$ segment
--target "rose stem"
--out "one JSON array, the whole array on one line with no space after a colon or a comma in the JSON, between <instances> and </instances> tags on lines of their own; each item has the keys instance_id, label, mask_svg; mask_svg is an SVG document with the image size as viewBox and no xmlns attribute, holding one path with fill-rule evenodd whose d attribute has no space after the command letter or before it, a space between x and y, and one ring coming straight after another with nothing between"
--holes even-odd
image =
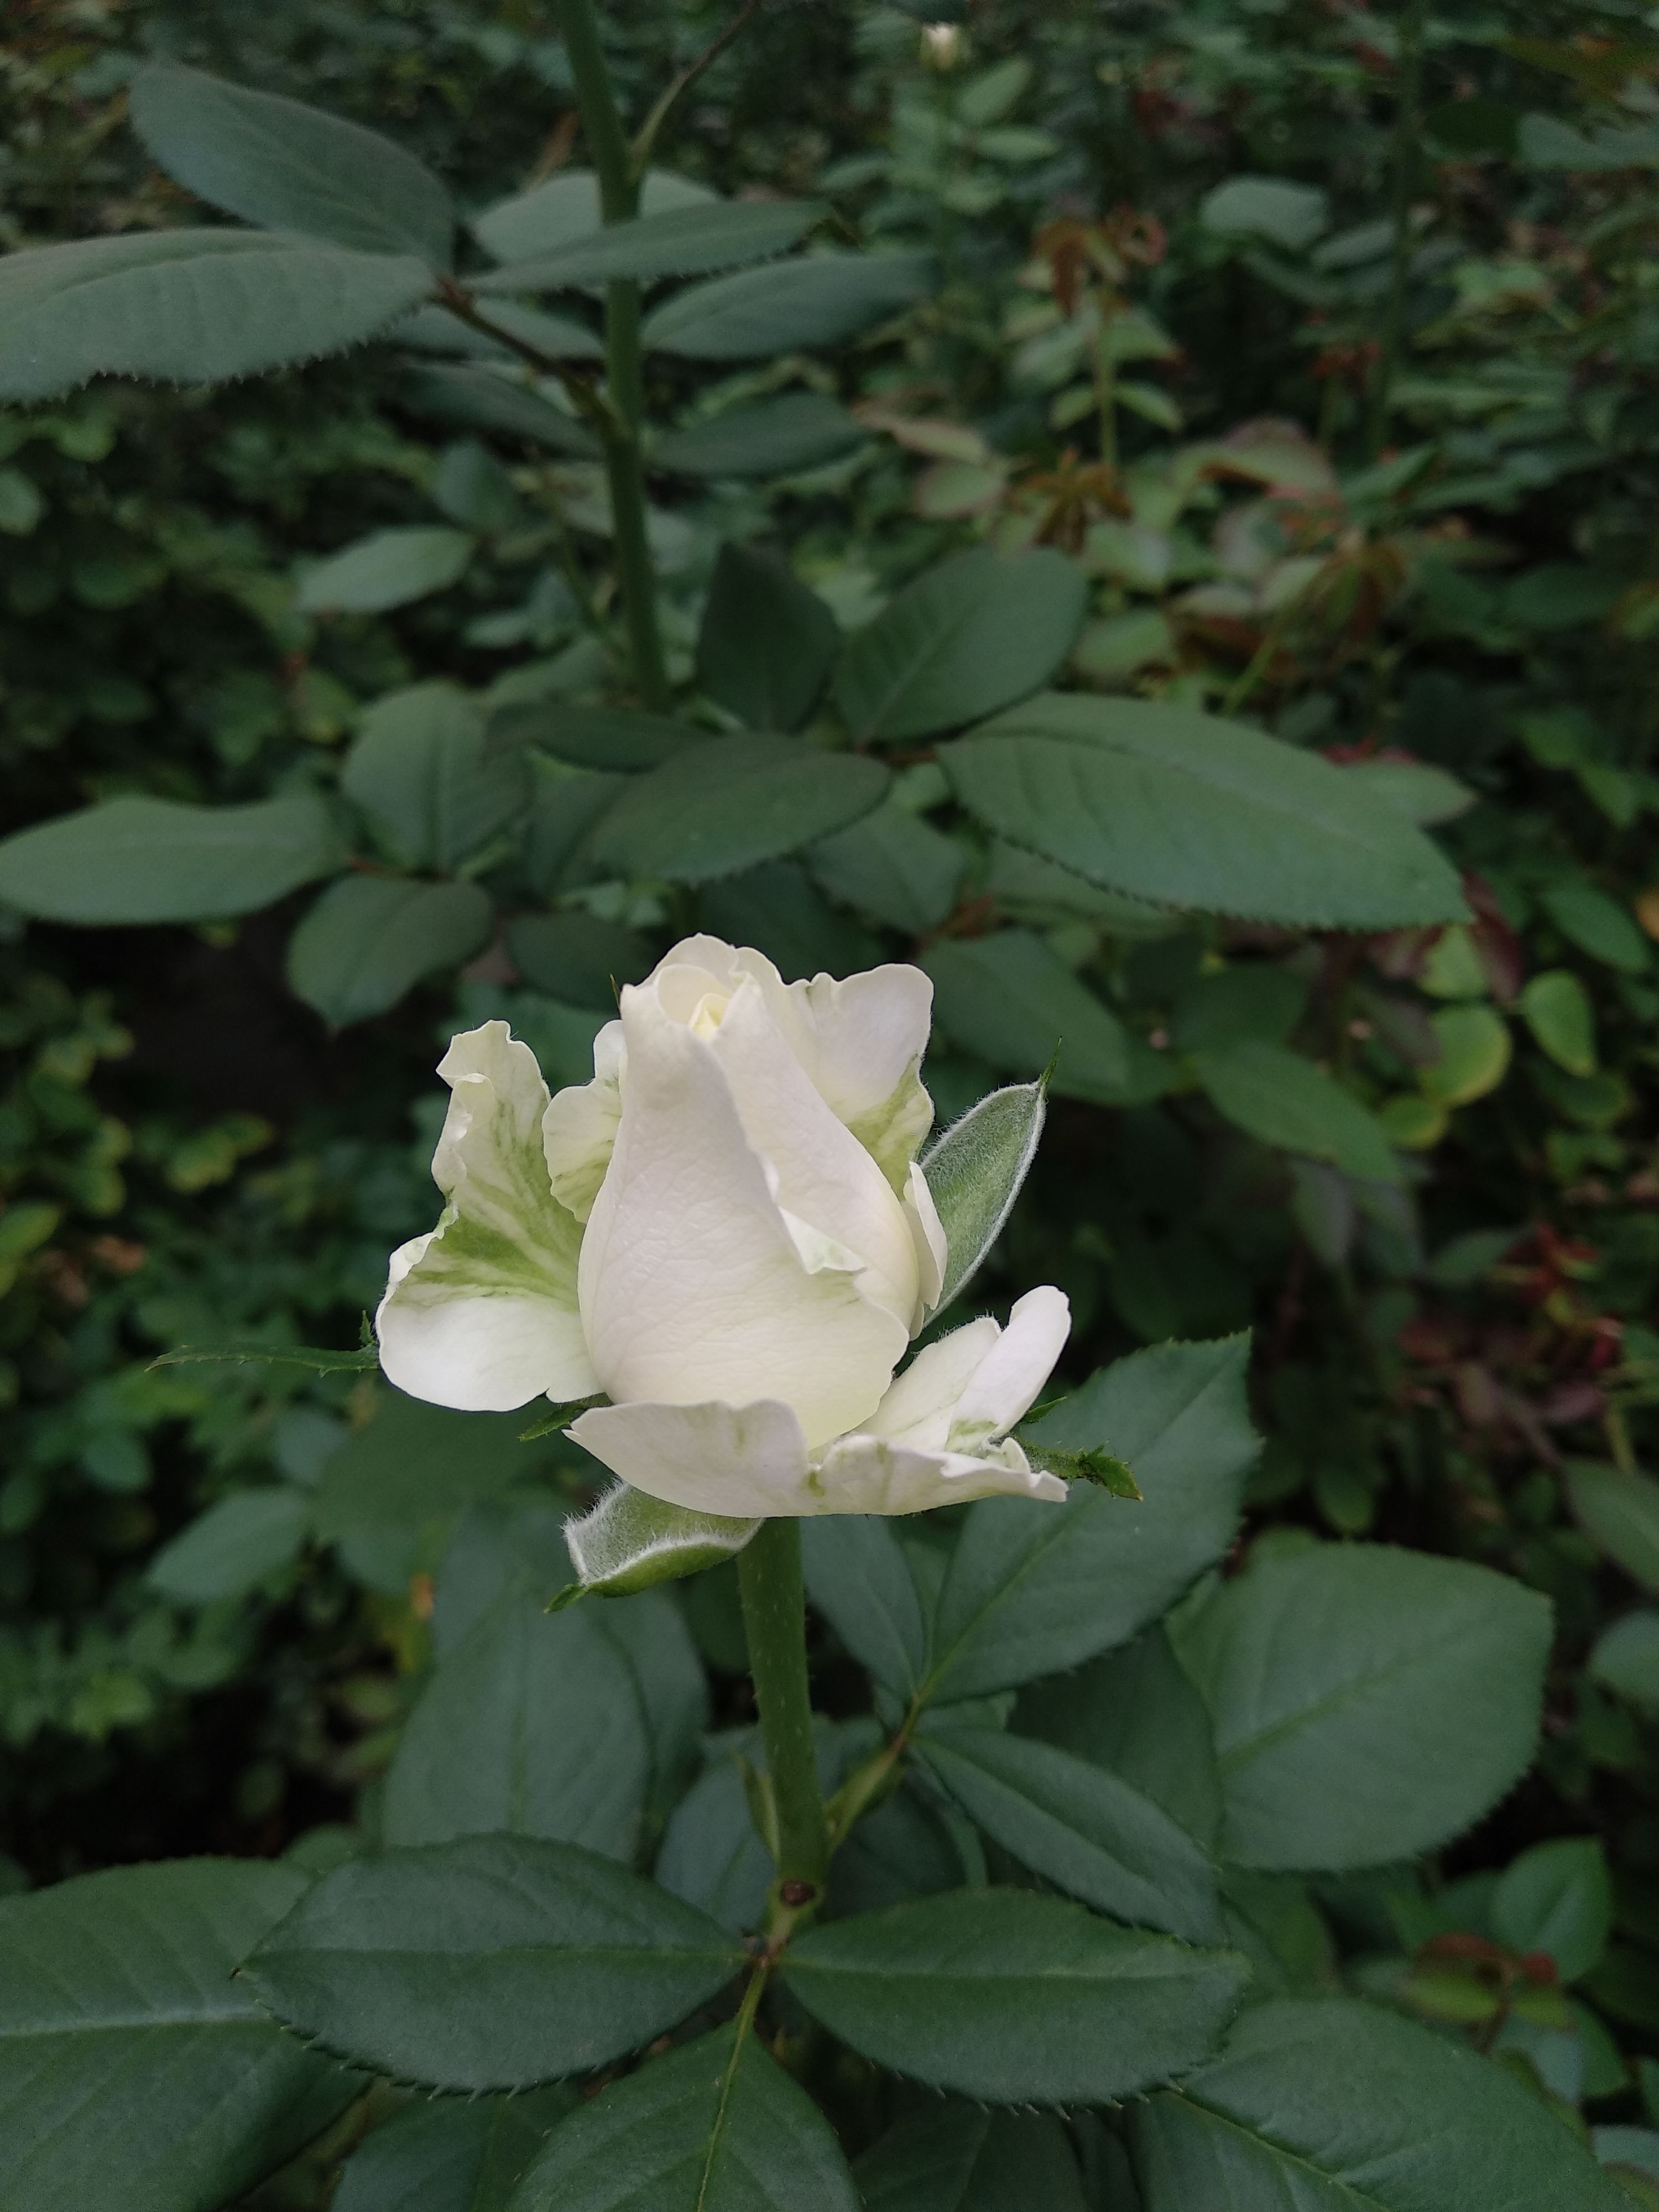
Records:
<instances>
[{"instance_id":1,"label":"rose stem","mask_svg":"<svg viewBox=\"0 0 1659 2212\"><path fill-rule=\"evenodd\" d=\"M670 696L658 619L654 575L648 545L641 441L643 400L640 334L640 287L630 280L614 280L606 285L606 358L611 421L600 433L612 508L615 550L635 687L645 707L661 713L669 706ZM625 139L591 0L561 0L560 19L589 154L599 179L603 219L606 226L636 216L640 188Z\"/></svg>"},{"instance_id":2,"label":"rose stem","mask_svg":"<svg viewBox=\"0 0 1659 2212\"><path fill-rule=\"evenodd\" d=\"M793 1915L817 1903L829 1859L829 1835L816 1765L805 1649L805 1603L799 1522L793 1518L768 1519L737 1559L750 1662L777 1819L776 1899Z\"/></svg>"}]
</instances>

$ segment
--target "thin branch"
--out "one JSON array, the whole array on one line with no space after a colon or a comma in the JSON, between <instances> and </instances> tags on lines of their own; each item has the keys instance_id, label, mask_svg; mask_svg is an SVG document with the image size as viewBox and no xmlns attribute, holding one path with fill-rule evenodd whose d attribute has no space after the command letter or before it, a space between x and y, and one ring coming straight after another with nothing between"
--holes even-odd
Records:
<instances>
[{"instance_id":1,"label":"thin branch","mask_svg":"<svg viewBox=\"0 0 1659 2212\"><path fill-rule=\"evenodd\" d=\"M636 181L643 176L659 134L678 101L738 36L758 10L762 0L745 0L738 13L711 44L668 87L655 103L634 140L630 151L631 172Z\"/></svg>"},{"instance_id":2,"label":"thin branch","mask_svg":"<svg viewBox=\"0 0 1659 2212\"><path fill-rule=\"evenodd\" d=\"M614 434L617 426L611 407L592 380L507 329L495 323L477 307L472 295L453 279L444 276L439 279L439 304L471 328L507 347L538 374L557 379L578 410L605 437Z\"/></svg>"}]
</instances>

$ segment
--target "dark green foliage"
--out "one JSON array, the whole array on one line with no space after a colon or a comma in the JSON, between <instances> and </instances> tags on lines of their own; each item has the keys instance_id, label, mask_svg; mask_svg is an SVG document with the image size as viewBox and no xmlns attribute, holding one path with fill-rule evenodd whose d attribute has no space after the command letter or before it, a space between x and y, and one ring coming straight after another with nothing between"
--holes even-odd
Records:
<instances>
[{"instance_id":1,"label":"dark green foliage","mask_svg":"<svg viewBox=\"0 0 1659 2212\"><path fill-rule=\"evenodd\" d=\"M7 47L0 439L5 773L0 1139L0 1882L54 1885L0 1907L0 1988L21 1992L0 2149L17 2205L214 2212L291 2161L258 2202L362 2212L662 2205L1184 2212L1325 2198L1409 2212L1647 2202L1659 1924L1655 1082L1650 30L1613 7L1395 13L1372 34L1331 10L974 10L963 52L899 9L762 9L653 147L637 222L606 230L553 28L516 9L129 7L106 18L47 0ZM1069 1504L807 1528L824 1787L854 1791L826 1908L759 1999L763 2041L728 2026L773 1869L729 1572L544 1616L595 1471L532 1417L447 1415L374 1388L354 1346L394 1244L431 1224L432 1066L452 1029L501 1016L571 1083L622 987L696 927L761 945L793 976L915 959L936 984L934 1187L951 1243L951 1324L1050 1279L1073 1300L1065 1398L1022 1426L1032 1460L1080 1476ZM630 659L604 453L602 282L644 286L647 532L670 680L659 696ZM512 1860L465 1943L441 1923L457 1886L390 1902L373 2002L351 1947L258 1938L427 1861ZM548 1906L520 1990L489 1915L533 1908L555 1864L605 1885L630 1962L573 1960ZM617 11L605 38L629 127L722 24L698 5ZM602 2064L586 2090L410 2103L283 2035L249 1991L362 2064L469 2091ZM168 2024L100 2017L106 1948L134 1966ZM294 1865L136 1868L64 1881L106 1862L295 1848ZM76 1967L72 2019L30 1977L37 1929ZM916 2100L910 2080L1066 2115Z\"/></svg>"}]
</instances>

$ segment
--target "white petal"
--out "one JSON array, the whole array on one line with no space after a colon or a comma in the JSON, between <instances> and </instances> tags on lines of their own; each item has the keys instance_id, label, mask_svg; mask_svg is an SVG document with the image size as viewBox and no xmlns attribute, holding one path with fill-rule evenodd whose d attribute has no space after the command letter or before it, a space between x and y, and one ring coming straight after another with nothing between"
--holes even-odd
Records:
<instances>
[{"instance_id":1,"label":"white petal","mask_svg":"<svg viewBox=\"0 0 1659 2212\"><path fill-rule=\"evenodd\" d=\"M675 946L641 988L656 991L671 1018L686 1024L711 1022L746 978L758 986L775 1024L815 1090L882 1166L896 1189L903 1188L903 1171L931 1126L933 1107L916 1075L928 1041L933 1000L932 980L915 967L893 963L839 981L826 975L786 985L774 963L753 948L735 948L715 938L696 935Z\"/></svg>"},{"instance_id":2,"label":"white petal","mask_svg":"<svg viewBox=\"0 0 1659 2212\"><path fill-rule=\"evenodd\" d=\"M865 1432L929 1451L943 1451L961 1398L977 1371L999 1341L1002 1333L996 1321L983 1316L922 1348L902 1373L896 1377L873 1415L863 1425Z\"/></svg>"},{"instance_id":3,"label":"white petal","mask_svg":"<svg viewBox=\"0 0 1659 2212\"><path fill-rule=\"evenodd\" d=\"M1031 1469L1018 1444L1009 1442L981 1455L928 1451L870 1434L854 1434L832 1443L808 1481L814 1503L806 1510L817 1514L856 1513L889 1516L910 1514L993 1495L1010 1495L1060 1504L1068 1494L1066 1483L1049 1473Z\"/></svg>"},{"instance_id":4,"label":"white petal","mask_svg":"<svg viewBox=\"0 0 1659 2212\"><path fill-rule=\"evenodd\" d=\"M991 1317L981 1317L924 1347L893 1382L862 1432L928 1452L978 1454L1020 1419L1037 1397L1064 1344L1069 1328L1069 1307L1062 1293L1048 1286L1029 1293L1015 1304L1006 1331Z\"/></svg>"},{"instance_id":5,"label":"white petal","mask_svg":"<svg viewBox=\"0 0 1659 2212\"><path fill-rule=\"evenodd\" d=\"M773 1170L775 1196L785 1211L863 1262L856 1284L861 1295L885 1307L908 1333L920 1295L916 1243L902 1206L875 1161L831 1111L788 1048L757 981L742 976L707 1037L708 1047L723 1071L749 1143Z\"/></svg>"},{"instance_id":6,"label":"white petal","mask_svg":"<svg viewBox=\"0 0 1659 2212\"><path fill-rule=\"evenodd\" d=\"M952 1450L975 1452L988 1438L1002 1436L1020 1419L1037 1399L1065 1344L1070 1328L1069 1304L1063 1293L1051 1285L1031 1290L1014 1304L1007 1326L966 1386L956 1408L946 1442Z\"/></svg>"},{"instance_id":7,"label":"white petal","mask_svg":"<svg viewBox=\"0 0 1659 2212\"><path fill-rule=\"evenodd\" d=\"M878 1114L901 1090L927 1050L933 997L931 979L917 968L893 963L837 981L825 975L785 988L794 1022L781 1024L811 1080L842 1120L850 1125Z\"/></svg>"},{"instance_id":8,"label":"white petal","mask_svg":"<svg viewBox=\"0 0 1659 2212\"><path fill-rule=\"evenodd\" d=\"M920 1330L929 1313L938 1305L948 1262L948 1242L925 1175L920 1163L910 1167L903 1188L903 1201L916 1249L918 1267L919 1304L911 1323L913 1335Z\"/></svg>"},{"instance_id":9,"label":"white petal","mask_svg":"<svg viewBox=\"0 0 1659 2212\"><path fill-rule=\"evenodd\" d=\"M474 1297L453 1296L425 1303L414 1297L384 1300L376 1321L382 1369L392 1383L410 1395L463 1411L505 1411L520 1407L540 1394L562 1403L594 1395L599 1389L579 1316L535 1297L520 1298L492 1292Z\"/></svg>"},{"instance_id":10,"label":"white petal","mask_svg":"<svg viewBox=\"0 0 1659 2212\"><path fill-rule=\"evenodd\" d=\"M640 1401L589 1410L566 1432L629 1485L664 1501L691 1510L737 1518L764 1516L793 1517L815 1509L802 1502L806 1494L807 1455L800 1425L789 1407L773 1401L736 1406L723 1403L668 1404Z\"/></svg>"},{"instance_id":11,"label":"white petal","mask_svg":"<svg viewBox=\"0 0 1659 2212\"><path fill-rule=\"evenodd\" d=\"M621 1113L621 1086L625 1059L621 1022L612 1021L599 1030L593 1047L595 1076L587 1085L568 1086L555 1095L544 1110L541 1125L544 1155L554 1196L580 1222L586 1222L610 1162Z\"/></svg>"},{"instance_id":12,"label":"white petal","mask_svg":"<svg viewBox=\"0 0 1659 2212\"><path fill-rule=\"evenodd\" d=\"M392 1259L387 1291L376 1316L382 1367L393 1383L413 1396L465 1410L506 1410L544 1392L557 1399L583 1398L598 1389L578 1314L575 1286L579 1225L549 1191L539 1127L548 1094L532 1054L498 1021L455 1037L439 1069L453 1092L433 1164L434 1177L450 1200L434 1231L399 1248Z\"/></svg>"},{"instance_id":13,"label":"white petal","mask_svg":"<svg viewBox=\"0 0 1659 2212\"><path fill-rule=\"evenodd\" d=\"M855 1425L875 1409L908 1338L906 1321L860 1293L860 1277L804 1264L742 1121L711 1041L670 1018L647 988L622 995L628 1060L616 1149L582 1243L579 1280L582 1316L599 1383L618 1404L641 1400L684 1405L777 1400L793 1408L810 1443L819 1443ZM825 1233L851 1241L845 1224L832 1222Z\"/></svg>"}]
</instances>

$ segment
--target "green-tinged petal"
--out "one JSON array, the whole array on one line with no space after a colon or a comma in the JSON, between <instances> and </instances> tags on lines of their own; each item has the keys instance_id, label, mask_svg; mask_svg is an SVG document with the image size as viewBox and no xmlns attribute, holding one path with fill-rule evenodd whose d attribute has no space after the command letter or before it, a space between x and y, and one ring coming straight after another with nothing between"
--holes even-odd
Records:
<instances>
[{"instance_id":1,"label":"green-tinged petal","mask_svg":"<svg viewBox=\"0 0 1659 2212\"><path fill-rule=\"evenodd\" d=\"M1050 1472L1032 1468L1019 1444L1011 1440L971 1453L924 1449L886 1437L855 1432L832 1443L816 1463L810 1462L798 1423L787 1407L772 1401L737 1407L717 1403L679 1406L639 1402L592 1409L575 1421L568 1433L629 1485L717 1528L738 1528L751 1519L850 1514L906 1515L1001 1493L1058 1503L1068 1494L1066 1483Z\"/></svg>"},{"instance_id":2,"label":"green-tinged petal","mask_svg":"<svg viewBox=\"0 0 1659 2212\"><path fill-rule=\"evenodd\" d=\"M863 1429L833 1443L807 1479L814 1511L904 1514L1003 1492L1059 1503L1066 1494L1066 1484L1053 1473L1032 1468L1018 1443L1000 1439L1036 1399L1065 1343L1069 1327L1068 1303L1059 1291L1045 1285L1017 1301L1006 1329L987 1316L925 1346L892 1385Z\"/></svg>"},{"instance_id":3,"label":"green-tinged petal","mask_svg":"<svg viewBox=\"0 0 1659 2212\"><path fill-rule=\"evenodd\" d=\"M894 1090L873 1107L850 1120L848 1126L896 1190L903 1191L915 1159L933 1122L933 1100L920 1079L919 1062L914 1062Z\"/></svg>"},{"instance_id":4,"label":"green-tinged petal","mask_svg":"<svg viewBox=\"0 0 1659 2212\"><path fill-rule=\"evenodd\" d=\"M939 1451L945 1449L957 1406L975 1373L996 1346L1002 1333L995 1319L984 1316L923 1347L894 1381L873 1415L863 1425L865 1432L924 1450Z\"/></svg>"},{"instance_id":5,"label":"green-tinged petal","mask_svg":"<svg viewBox=\"0 0 1659 2212\"><path fill-rule=\"evenodd\" d=\"M393 1254L389 1285L376 1318L382 1366L390 1381L412 1395L463 1410L507 1410L544 1393L566 1401L592 1395L599 1389L582 1329L575 1291L580 1226L550 1193L542 1145L541 1121L549 1097L533 1054L499 1021L454 1038L438 1070L453 1093L432 1166L434 1180L449 1200L436 1229Z\"/></svg>"},{"instance_id":6,"label":"green-tinged petal","mask_svg":"<svg viewBox=\"0 0 1659 2212\"><path fill-rule=\"evenodd\" d=\"M569 1086L552 1097L542 1120L543 1149L553 1195L580 1222L586 1222L610 1163L621 1114L621 1083L624 1055L621 1022L611 1022L599 1030L593 1046L595 1076L588 1085Z\"/></svg>"},{"instance_id":7,"label":"green-tinged petal","mask_svg":"<svg viewBox=\"0 0 1659 2212\"><path fill-rule=\"evenodd\" d=\"M746 1545L760 1526L759 1517L731 1518L671 1504L624 1482L619 1482L586 1515L565 1523L565 1540L579 1580L562 1595L568 1597L588 1592L608 1595L624 1595L698 1572L732 1557Z\"/></svg>"},{"instance_id":8,"label":"green-tinged petal","mask_svg":"<svg viewBox=\"0 0 1659 2212\"><path fill-rule=\"evenodd\" d=\"M1064 1294L1053 1286L1042 1286L1027 1292L1013 1304L1007 1326L967 1383L953 1413L946 1440L949 1449L972 1453L1014 1426L1036 1401L1066 1343L1070 1329L1069 1304Z\"/></svg>"},{"instance_id":9,"label":"green-tinged petal","mask_svg":"<svg viewBox=\"0 0 1659 2212\"><path fill-rule=\"evenodd\" d=\"M949 1258L947 1237L924 1170L919 1162L910 1168L902 1185L903 1203L916 1251L919 1292L918 1308L911 1318L912 1335L919 1332L928 1316L940 1304Z\"/></svg>"},{"instance_id":10,"label":"green-tinged petal","mask_svg":"<svg viewBox=\"0 0 1659 2212\"><path fill-rule=\"evenodd\" d=\"M1064 1346L1070 1328L1069 1303L1056 1288L1044 1285L1025 1294L1013 1305L1006 1328L983 1316L924 1347L892 1383L873 1415L863 1425L864 1433L925 1451L977 1454L1014 1426L1036 1401Z\"/></svg>"},{"instance_id":11,"label":"green-tinged petal","mask_svg":"<svg viewBox=\"0 0 1659 2212\"><path fill-rule=\"evenodd\" d=\"M808 1478L811 1503L800 1510L815 1514L908 1515L1001 1493L1060 1504L1068 1495L1066 1484L1051 1473L1032 1469L1018 1444L1010 1440L977 1455L947 1451L931 1452L868 1434L854 1434L833 1443Z\"/></svg>"}]
</instances>

